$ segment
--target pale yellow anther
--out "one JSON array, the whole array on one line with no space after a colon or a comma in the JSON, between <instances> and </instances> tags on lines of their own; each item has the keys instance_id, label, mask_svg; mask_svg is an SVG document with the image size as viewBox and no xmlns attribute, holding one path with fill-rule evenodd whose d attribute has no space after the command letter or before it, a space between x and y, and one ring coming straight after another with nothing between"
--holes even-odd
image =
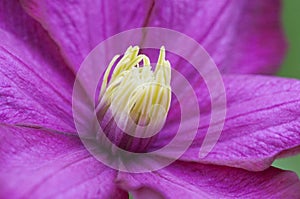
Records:
<instances>
[{"instance_id":1,"label":"pale yellow anther","mask_svg":"<svg viewBox=\"0 0 300 199\"><path fill-rule=\"evenodd\" d=\"M165 48L161 46L160 53L156 67L154 71L151 66L149 58L145 55L142 54L138 55L139 50L139 46L130 46L124 54L124 55L116 65L112 73L110 80L108 80L109 75L113 66L119 57L118 55L113 58L104 75L100 93L100 103L111 108L114 115L117 119L126 122L131 118L137 125L144 125L150 122L160 122L165 120L170 107L171 95L170 80L171 82L171 67L169 61L165 60Z\"/></svg>"}]
</instances>

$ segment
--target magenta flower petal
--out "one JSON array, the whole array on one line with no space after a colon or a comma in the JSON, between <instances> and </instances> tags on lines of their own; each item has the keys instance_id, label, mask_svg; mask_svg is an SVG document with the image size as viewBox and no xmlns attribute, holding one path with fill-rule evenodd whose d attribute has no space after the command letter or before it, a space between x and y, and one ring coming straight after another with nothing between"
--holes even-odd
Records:
<instances>
[{"instance_id":1,"label":"magenta flower petal","mask_svg":"<svg viewBox=\"0 0 300 199\"><path fill-rule=\"evenodd\" d=\"M25 10L34 18L41 23L44 28L48 31L50 35L57 43L67 61L75 71L78 69L82 61L93 48L102 41L113 35L125 30L142 26L147 17L147 12L150 8L151 4L143 1L133 1L129 3L126 1L101 1L97 0L85 1L77 1L73 2L67 1L48 1L22 0L22 4Z\"/></svg>"},{"instance_id":2,"label":"magenta flower petal","mask_svg":"<svg viewBox=\"0 0 300 199\"><path fill-rule=\"evenodd\" d=\"M217 1L212 0L206 1L196 1L184 0L179 2L175 1L159 1L155 4L149 20L149 25L170 28L187 34L202 44L222 71L230 73L262 73L267 74L274 73L279 66L283 58L285 49L285 43L280 20L280 0L271 1L273 0L262 1L258 0L250 1L245 0L239 1Z\"/></svg>"},{"instance_id":3,"label":"magenta flower petal","mask_svg":"<svg viewBox=\"0 0 300 199\"><path fill-rule=\"evenodd\" d=\"M199 95L199 103L201 112L199 132L195 141L189 149L181 159L187 161L192 161L236 167L254 171L259 171L268 168L277 157L292 155L300 151L300 98L299 94L300 90L300 82L296 80L272 77L237 75L232 76L223 76L227 94L227 114L224 127L218 142L205 158L199 158L199 152L210 121L210 101L208 93L204 86L195 87L196 91ZM158 148L169 142L176 131L176 122L170 123L152 148ZM178 108L170 109L170 121L174 121L175 114L177 115Z\"/></svg>"},{"instance_id":4,"label":"magenta flower petal","mask_svg":"<svg viewBox=\"0 0 300 199\"><path fill-rule=\"evenodd\" d=\"M236 198L288 198L295 199L300 197L300 183L297 175L292 172L271 168L263 172L251 172L239 169L218 166L197 164L193 163L177 162L161 170L150 173L134 174L123 173L118 175L118 182L120 186L129 191L138 199L151 198Z\"/></svg>"},{"instance_id":5,"label":"magenta flower petal","mask_svg":"<svg viewBox=\"0 0 300 199\"><path fill-rule=\"evenodd\" d=\"M0 169L0 182L1 186L0 193L0 198L5 198L8 196L11 198L124 198L128 198L128 194L116 187L114 180L117 174L114 170L108 168L93 158L85 149L81 143L79 138L75 136L69 136L52 133L48 131L36 130L28 128L23 128L4 126L0 125L0 130Z\"/></svg>"},{"instance_id":6,"label":"magenta flower petal","mask_svg":"<svg viewBox=\"0 0 300 199\"><path fill-rule=\"evenodd\" d=\"M56 59L51 59L51 57L44 56L43 52L36 46L31 46L27 43L19 40L12 34L0 29L0 81L0 123L19 125L48 128L59 131L71 131L75 132L72 116L71 107L71 97L73 76L63 63Z\"/></svg>"},{"instance_id":7,"label":"magenta flower petal","mask_svg":"<svg viewBox=\"0 0 300 199\"><path fill-rule=\"evenodd\" d=\"M129 3L126 1L105 1L93 0L85 2L78 1L72 2L63 1L61 2L45 0L22 0L23 5L28 14L34 17L45 28L60 47L64 55L75 71L77 70L86 55L101 41L117 33L128 29L149 26L155 26L173 29L184 33L192 37L205 47L214 59L222 71L230 73L263 73L267 74L274 73L277 69L281 62L285 51L285 44L280 22L280 0L270 0L264 1L256 0L250 1L246 0L234 1L230 1L222 0L217 2L213 0L203 1L192 1L188 0L174 1L132 1Z\"/></svg>"},{"instance_id":8,"label":"magenta flower petal","mask_svg":"<svg viewBox=\"0 0 300 199\"><path fill-rule=\"evenodd\" d=\"M13 49L19 52L26 51L25 55L22 53L17 56L26 56L31 60L44 67L44 70L59 70L65 73L65 78L69 78L69 71L63 69L66 65L61 57L58 46L56 44L42 26L25 12L17 0L4 0L0 2L0 29L13 35L15 38L11 38L10 40L17 38L22 44L18 46L13 46ZM8 41L1 37L1 42L8 43L12 41ZM20 49L16 48L20 46ZM72 82L73 80L69 81Z\"/></svg>"}]
</instances>

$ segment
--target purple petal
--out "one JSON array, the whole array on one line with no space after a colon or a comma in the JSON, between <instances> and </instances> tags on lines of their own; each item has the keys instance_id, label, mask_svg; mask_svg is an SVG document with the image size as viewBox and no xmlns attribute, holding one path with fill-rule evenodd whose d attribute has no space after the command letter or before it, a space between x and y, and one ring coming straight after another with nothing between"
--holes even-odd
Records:
<instances>
[{"instance_id":1,"label":"purple petal","mask_svg":"<svg viewBox=\"0 0 300 199\"><path fill-rule=\"evenodd\" d=\"M263 73L267 74L274 73L282 61L285 49L285 44L280 21L280 0L268 0L264 1L256 0L250 1L246 0L234 1L221 0L216 3L214 0L202 1L192 1L188 0L172 1L131 1L129 5L126 1L106 1L92 0L83 2L81 1L72 1L28 0L22 0L23 5L28 14L32 16L39 21L57 43L69 63L77 70L80 64L88 53L100 42L112 35L128 29L149 26L155 26L173 29L189 35L203 45L212 56L222 71L229 73Z\"/></svg>"},{"instance_id":2,"label":"purple petal","mask_svg":"<svg viewBox=\"0 0 300 199\"><path fill-rule=\"evenodd\" d=\"M51 53L47 54L37 44L22 40L13 33L0 29L0 105L0 123L10 124L48 128L59 131L75 131L72 117L71 106L71 102L72 84L74 77L63 62L57 57L52 57ZM50 43L45 43L42 45L47 45Z\"/></svg>"},{"instance_id":3,"label":"purple petal","mask_svg":"<svg viewBox=\"0 0 300 199\"><path fill-rule=\"evenodd\" d=\"M134 1L129 3L124 1L102 1L98 0L80 1L58 1L54 2L49 0L35 1L37 0L22 0L22 5L28 13L30 15L42 24L59 46L65 58L75 71L78 69L82 61L93 48L102 41L113 35L125 30L142 26L146 20L147 12L150 8L150 3L145 3L145 1Z\"/></svg>"},{"instance_id":4,"label":"purple petal","mask_svg":"<svg viewBox=\"0 0 300 199\"><path fill-rule=\"evenodd\" d=\"M38 62L42 65L52 65L52 67L62 70L65 66L64 60L62 60L58 47L55 43L49 36L49 35L40 24L26 13L21 6L18 0L4 0L0 2L0 29L10 33L23 42L23 45L21 46L19 51L22 52L24 45L31 53L30 58ZM16 46L13 47L16 48Z\"/></svg>"},{"instance_id":5,"label":"purple petal","mask_svg":"<svg viewBox=\"0 0 300 199\"><path fill-rule=\"evenodd\" d=\"M199 104L201 112L199 130L194 142L181 158L181 160L222 165L247 169L253 171L259 171L268 168L277 157L283 157L300 153L300 98L299 94L300 90L300 81L289 79L285 79L272 77L237 75L223 76L226 90L227 100L227 114L224 127L216 144L210 143L213 147L212 151L205 151L209 154L203 158L199 157L200 149L207 150L202 144L210 122L211 114L209 93L203 84L193 87L199 98ZM153 150L160 148L172 140L177 131L177 126L175 118L178 116L178 104L172 104L169 114L170 123L160 135L155 144L151 146ZM218 113L218 107L214 110ZM217 133L212 135L217 137ZM220 122L223 118L218 119ZM189 137L187 132L187 138Z\"/></svg>"},{"instance_id":6,"label":"purple petal","mask_svg":"<svg viewBox=\"0 0 300 199\"><path fill-rule=\"evenodd\" d=\"M28 128L20 128L4 126L0 126L0 182L1 186L0 193L0 198L4 198L8 196L11 198L128 198L128 194L116 187L114 180L117 174L115 171L103 165L92 157L85 149L77 137L62 135L45 131L35 130Z\"/></svg>"},{"instance_id":7,"label":"purple petal","mask_svg":"<svg viewBox=\"0 0 300 199\"><path fill-rule=\"evenodd\" d=\"M285 41L281 25L280 8L280 0L272 1L273 0L262 1L258 0L250 1L245 0L239 1L196 1L183 0L179 1L160 1L156 2L149 20L149 26L157 26L169 28L185 33L190 36L203 45L221 70L227 73L256 73L271 74L275 72L280 65L284 55L285 49Z\"/></svg>"},{"instance_id":8,"label":"purple petal","mask_svg":"<svg viewBox=\"0 0 300 199\"><path fill-rule=\"evenodd\" d=\"M142 198L288 198L295 199L300 197L300 182L296 174L288 171L284 171L273 168L260 172L253 172L227 167L189 163L177 162L161 170L149 173L137 174L133 174L123 173L118 175L118 184L124 189L132 193L137 199Z\"/></svg>"}]
</instances>

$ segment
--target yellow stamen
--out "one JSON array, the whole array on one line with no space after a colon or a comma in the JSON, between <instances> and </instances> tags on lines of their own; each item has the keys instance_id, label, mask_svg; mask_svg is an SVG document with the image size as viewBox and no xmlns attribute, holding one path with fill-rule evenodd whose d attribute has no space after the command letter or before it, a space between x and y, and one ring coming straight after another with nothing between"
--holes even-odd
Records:
<instances>
[{"instance_id":1,"label":"yellow stamen","mask_svg":"<svg viewBox=\"0 0 300 199\"><path fill-rule=\"evenodd\" d=\"M127 50L124 55L116 65L112 73L110 80L108 82L108 77L114 64L119 57L118 55L113 58L104 75L100 93L101 104L109 107L112 111L113 117L122 122L125 127L129 119L133 120L138 125L147 125L151 123L155 124L160 123L165 120L170 107L171 95L170 80L171 82L171 69L170 62L165 59L165 48L161 46L158 62L154 72L152 69L149 58L145 55L142 54L138 55L139 50L139 46L132 47L130 46Z\"/></svg>"}]
</instances>

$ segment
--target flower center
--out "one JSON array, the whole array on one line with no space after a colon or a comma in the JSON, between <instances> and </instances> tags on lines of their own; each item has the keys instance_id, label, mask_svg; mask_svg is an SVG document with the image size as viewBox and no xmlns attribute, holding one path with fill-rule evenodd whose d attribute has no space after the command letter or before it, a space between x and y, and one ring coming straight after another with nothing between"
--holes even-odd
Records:
<instances>
[{"instance_id":1,"label":"flower center","mask_svg":"<svg viewBox=\"0 0 300 199\"><path fill-rule=\"evenodd\" d=\"M102 115L106 114L107 110L110 110L110 114L120 129L134 137L147 138L152 136L162 128L168 113L170 107L171 95L171 89L170 85L171 75L171 69L169 61L165 60L165 48L161 47L158 61L154 71L151 66L149 58L145 55L142 54L138 55L139 51L139 46L129 47L122 58L117 63L112 73L111 72L112 68L120 56L118 55L113 58L108 67L104 75L99 98L100 102L98 106L102 108Z\"/></svg>"}]
</instances>

